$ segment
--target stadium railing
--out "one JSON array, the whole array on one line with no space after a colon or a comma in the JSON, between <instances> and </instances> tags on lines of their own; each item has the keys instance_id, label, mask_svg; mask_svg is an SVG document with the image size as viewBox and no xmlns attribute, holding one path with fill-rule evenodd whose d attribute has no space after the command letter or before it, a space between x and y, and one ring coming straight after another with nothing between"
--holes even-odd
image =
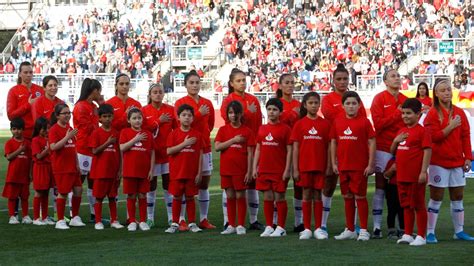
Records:
<instances>
[{"instance_id":1,"label":"stadium railing","mask_svg":"<svg viewBox=\"0 0 474 266\"><path fill-rule=\"evenodd\" d=\"M468 38L452 38L448 39L426 39L422 40L421 47L421 54L423 57L432 56L449 56L453 55L455 56L465 54L469 47L469 42Z\"/></svg>"},{"instance_id":2,"label":"stadium railing","mask_svg":"<svg viewBox=\"0 0 474 266\"><path fill-rule=\"evenodd\" d=\"M366 91L376 91L381 90L385 88L385 84L383 82L383 76L381 75L358 75L356 78L356 90L361 92Z\"/></svg>"},{"instance_id":3,"label":"stadium railing","mask_svg":"<svg viewBox=\"0 0 474 266\"><path fill-rule=\"evenodd\" d=\"M450 79L452 80L450 75L444 74L414 74L413 77L413 83L416 85L420 83L421 82L426 82L431 89L434 84L434 83L437 78Z\"/></svg>"}]
</instances>

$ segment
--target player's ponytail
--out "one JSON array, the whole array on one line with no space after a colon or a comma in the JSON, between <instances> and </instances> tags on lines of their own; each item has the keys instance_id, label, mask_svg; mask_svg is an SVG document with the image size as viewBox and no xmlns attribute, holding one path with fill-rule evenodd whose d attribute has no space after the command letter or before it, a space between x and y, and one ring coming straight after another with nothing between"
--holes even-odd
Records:
<instances>
[{"instance_id":1,"label":"player's ponytail","mask_svg":"<svg viewBox=\"0 0 474 266\"><path fill-rule=\"evenodd\" d=\"M87 100L94 90L99 90L99 92L102 88L102 87L101 83L97 80L95 79L85 78L83 82L81 87L81 91L80 96L76 104L81 101L86 100Z\"/></svg>"},{"instance_id":2,"label":"player's ponytail","mask_svg":"<svg viewBox=\"0 0 474 266\"><path fill-rule=\"evenodd\" d=\"M306 116L307 114L307 110L305 106L307 101L312 97L314 97L318 99L318 101L321 101L321 97L320 96L317 92L311 91L313 92L309 92L304 95L301 103L300 110L300 117L302 118Z\"/></svg>"}]
</instances>

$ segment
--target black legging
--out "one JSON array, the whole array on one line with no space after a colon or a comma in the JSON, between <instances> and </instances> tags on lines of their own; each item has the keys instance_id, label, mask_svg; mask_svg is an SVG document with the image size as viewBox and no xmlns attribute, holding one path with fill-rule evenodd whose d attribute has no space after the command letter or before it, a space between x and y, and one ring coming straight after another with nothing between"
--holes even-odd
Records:
<instances>
[{"instance_id":1,"label":"black legging","mask_svg":"<svg viewBox=\"0 0 474 266\"><path fill-rule=\"evenodd\" d=\"M400 229L404 231L404 215L403 208L401 208L398 196L398 190L396 185L390 184L386 184L385 193L386 198L387 202L388 213L387 218L387 225L389 229L391 228L395 228L395 220L398 214L398 220Z\"/></svg>"}]
</instances>

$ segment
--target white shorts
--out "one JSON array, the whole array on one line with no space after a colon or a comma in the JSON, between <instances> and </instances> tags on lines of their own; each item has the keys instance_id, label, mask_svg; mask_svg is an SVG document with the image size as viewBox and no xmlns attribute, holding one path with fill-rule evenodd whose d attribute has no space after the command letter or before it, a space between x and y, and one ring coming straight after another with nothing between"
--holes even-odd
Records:
<instances>
[{"instance_id":1,"label":"white shorts","mask_svg":"<svg viewBox=\"0 0 474 266\"><path fill-rule=\"evenodd\" d=\"M202 163L202 176L210 176L212 173L213 167L212 152L207 153L203 154Z\"/></svg>"},{"instance_id":2,"label":"white shorts","mask_svg":"<svg viewBox=\"0 0 474 266\"><path fill-rule=\"evenodd\" d=\"M376 150L375 155L375 172L378 173L382 173L384 172L389 160L393 157L392 154L391 154L387 152Z\"/></svg>"},{"instance_id":3,"label":"white shorts","mask_svg":"<svg viewBox=\"0 0 474 266\"><path fill-rule=\"evenodd\" d=\"M447 169L440 166L434 165L429 165L428 174L429 172L428 184L432 186L441 188L454 187L462 187L466 185L466 181L464 173L462 167L452 168Z\"/></svg>"},{"instance_id":4,"label":"white shorts","mask_svg":"<svg viewBox=\"0 0 474 266\"><path fill-rule=\"evenodd\" d=\"M153 172L153 176L160 176L165 174L169 174L169 163L164 163L162 164L155 164L154 167Z\"/></svg>"},{"instance_id":5,"label":"white shorts","mask_svg":"<svg viewBox=\"0 0 474 266\"><path fill-rule=\"evenodd\" d=\"M91 167L92 157L90 156L85 155L81 154L78 153L77 156L79 162L79 166L81 173L81 175L87 175L90 171Z\"/></svg>"}]
</instances>

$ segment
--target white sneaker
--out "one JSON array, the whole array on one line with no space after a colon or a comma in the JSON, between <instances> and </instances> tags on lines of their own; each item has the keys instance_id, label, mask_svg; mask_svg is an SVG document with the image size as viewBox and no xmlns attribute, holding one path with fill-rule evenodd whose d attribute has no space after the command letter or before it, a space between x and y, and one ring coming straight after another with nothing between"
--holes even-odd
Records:
<instances>
[{"instance_id":1,"label":"white sneaker","mask_svg":"<svg viewBox=\"0 0 474 266\"><path fill-rule=\"evenodd\" d=\"M54 221L47 218L45 219L43 219L43 223L46 225L55 225L55 222Z\"/></svg>"},{"instance_id":2,"label":"white sneaker","mask_svg":"<svg viewBox=\"0 0 474 266\"><path fill-rule=\"evenodd\" d=\"M96 230L103 230L104 228L104 226L102 222L98 222L100 223L96 223L94 227Z\"/></svg>"},{"instance_id":3,"label":"white sneaker","mask_svg":"<svg viewBox=\"0 0 474 266\"><path fill-rule=\"evenodd\" d=\"M33 221L29 216L25 216L24 218L23 216L21 223L24 224L32 224L33 222Z\"/></svg>"},{"instance_id":4,"label":"white sneaker","mask_svg":"<svg viewBox=\"0 0 474 266\"><path fill-rule=\"evenodd\" d=\"M198 227L196 223L190 223L188 226L190 231L194 233L202 232L202 229Z\"/></svg>"},{"instance_id":5,"label":"white sneaker","mask_svg":"<svg viewBox=\"0 0 474 266\"><path fill-rule=\"evenodd\" d=\"M45 223L40 219L39 218L33 221L33 225L40 225L38 226L46 225L46 223Z\"/></svg>"},{"instance_id":6,"label":"white sneaker","mask_svg":"<svg viewBox=\"0 0 474 266\"><path fill-rule=\"evenodd\" d=\"M417 235L413 242L412 242L408 245L413 246L419 246L426 245L426 239L418 235Z\"/></svg>"},{"instance_id":7,"label":"white sneaker","mask_svg":"<svg viewBox=\"0 0 474 266\"><path fill-rule=\"evenodd\" d=\"M345 229L340 235L333 237L337 240L348 240L357 239L357 233L355 231L351 231L347 228L345 228Z\"/></svg>"},{"instance_id":8,"label":"white sneaker","mask_svg":"<svg viewBox=\"0 0 474 266\"><path fill-rule=\"evenodd\" d=\"M118 222L119 221L114 221L110 226L112 227L110 228L121 229L125 227Z\"/></svg>"},{"instance_id":9,"label":"white sneaker","mask_svg":"<svg viewBox=\"0 0 474 266\"><path fill-rule=\"evenodd\" d=\"M357 237L357 241L368 241L370 238L370 233L366 230L368 229L360 229L358 239Z\"/></svg>"},{"instance_id":10,"label":"white sneaker","mask_svg":"<svg viewBox=\"0 0 474 266\"><path fill-rule=\"evenodd\" d=\"M82 221L81 217L80 216L77 216L73 217L69 223L69 226L78 227L82 227L86 226Z\"/></svg>"},{"instance_id":11,"label":"white sneaker","mask_svg":"<svg viewBox=\"0 0 474 266\"><path fill-rule=\"evenodd\" d=\"M11 216L9 220L9 224L13 224L11 225L15 224L19 224L20 223L16 217L17 216Z\"/></svg>"},{"instance_id":12,"label":"white sneaker","mask_svg":"<svg viewBox=\"0 0 474 266\"><path fill-rule=\"evenodd\" d=\"M414 239L411 235L405 234L397 241L397 244L411 244L414 240ZM426 243L426 240L425 241Z\"/></svg>"},{"instance_id":13,"label":"white sneaker","mask_svg":"<svg viewBox=\"0 0 474 266\"><path fill-rule=\"evenodd\" d=\"M264 232L260 234L260 237L269 237L274 231L274 229L270 226L266 226Z\"/></svg>"},{"instance_id":14,"label":"white sneaker","mask_svg":"<svg viewBox=\"0 0 474 266\"><path fill-rule=\"evenodd\" d=\"M137 223L135 222L130 223L127 227L128 231L136 231L137 229Z\"/></svg>"},{"instance_id":15,"label":"white sneaker","mask_svg":"<svg viewBox=\"0 0 474 266\"><path fill-rule=\"evenodd\" d=\"M323 240L328 239L328 233L324 230L323 230L320 228L319 228L314 231L314 237L319 240Z\"/></svg>"},{"instance_id":16,"label":"white sneaker","mask_svg":"<svg viewBox=\"0 0 474 266\"><path fill-rule=\"evenodd\" d=\"M64 229L69 229L69 227L66 222L65 220L60 220L56 222L55 227L57 229L66 230Z\"/></svg>"},{"instance_id":17,"label":"white sneaker","mask_svg":"<svg viewBox=\"0 0 474 266\"><path fill-rule=\"evenodd\" d=\"M286 230L283 228L279 226L277 226L277 227L274 231L270 236L271 237L280 237L288 235L286 234Z\"/></svg>"},{"instance_id":18,"label":"white sneaker","mask_svg":"<svg viewBox=\"0 0 474 266\"><path fill-rule=\"evenodd\" d=\"M245 235L246 233L246 228L243 226L240 225L236 227L236 234L239 235Z\"/></svg>"},{"instance_id":19,"label":"white sneaker","mask_svg":"<svg viewBox=\"0 0 474 266\"><path fill-rule=\"evenodd\" d=\"M225 229L225 230L220 233L222 235L228 235L236 233L236 228L230 225Z\"/></svg>"},{"instance_id":20,"label":"white sneaker","mask_svg":"<svg viewBox=\"0 0 474 266\"><path fill-rule=\"evenodd\" d=\"M139 229L143 231L148 231L150 230L150 226L145 222L140 222L139 225Z\"/></svg>"},{"instance_id":21,"label":"white sneaker","mask_svg":"<svg viewBox=\"0 0 474 266\"><path fill-rule=\"evenodd\" d=\"M305 229L305 230L299 233L299 239L302 240L308 240L312 238L313 234L311 230L307 229Z\"/></svg>"},{"instance_id":22,"label":"white sneaker","mask_svg":"<svg viewBox=\"0 0 474 266\"><path fill-rule=\"evenodd\" d=\"M179 224L175 223L171 223L170 227L166 230L164 231L167 233L173 234L177 232L179 227Z\"/></svg>"}]
</instances>

